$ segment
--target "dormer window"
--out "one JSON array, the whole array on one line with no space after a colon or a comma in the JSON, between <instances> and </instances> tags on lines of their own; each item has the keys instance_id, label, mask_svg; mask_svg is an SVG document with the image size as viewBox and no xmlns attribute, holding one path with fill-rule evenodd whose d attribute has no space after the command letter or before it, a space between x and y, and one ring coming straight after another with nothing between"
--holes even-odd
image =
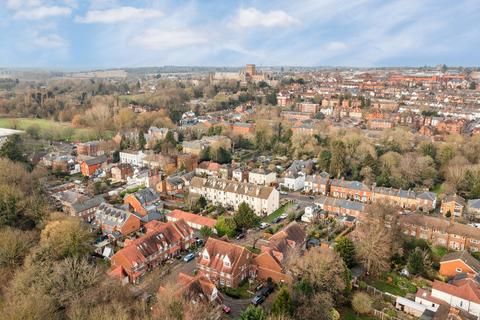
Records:
<instances>
[{"instance_id":1,"label":"dormer window","mask_svg":"<svg viewBox=\"0 0 480 320\"><path fill-rule=\"evenodd\" d=\"M226 261L224 261L224 266L226 267L230 267L230 262Z\"/></svg>"},{"instance_id":2,"label":"dormer window","mask_svg":"<svg viewBox=\"0 0 480 320\"><path fill-rule=\"evenodd\" d=\"M203 259L208 260L209 260L209 255L207 250L205 249L202 254Z\"/></svg>"}]
</instances>

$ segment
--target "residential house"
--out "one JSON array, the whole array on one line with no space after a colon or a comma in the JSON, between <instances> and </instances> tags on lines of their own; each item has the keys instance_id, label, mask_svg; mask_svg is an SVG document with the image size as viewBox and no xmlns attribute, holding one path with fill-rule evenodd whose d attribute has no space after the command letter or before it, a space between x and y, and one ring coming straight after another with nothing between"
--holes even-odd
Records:
<instances>
[{"instance_id":1,"label":"residential house","mask_svg":"<svg viewBox=\"0 0 480 320\"><path fill-rule=\"evenodd\" d=\"M232 171L232 179L239 182L244 182L248 181L249 171L244 168L237 168Z\"/></svg>"},{"instance_id":2,"label":"residential house","mask_svg":"<svg viewBox=\"0 0 480 320\"><path fill-rule=\"evenodd\" d=\"M111 176L113 180L120 181L126 181L128 177L132 177L133 175L133 170L131 165L129 164L120 164L111 168Z\"/></svg>"},{"instance_id":3,"label":"residential house","mask_svg":"<svg viewBox=\"0 0 480 320\"><path fill-rule=\"evenodd\" d=\"M326 195L329 193L329 186L330 188L329 181L329 177L328 173L323 172L318 175L307 175L305 178L304 185L304 189L302 189L306 192L317 194Z\"/></svg>"},{"instance_id":4,"label":"residential house","mask_svg":"<svg viewBox=\"0 0 480 320\"><path fill-rule=\"evenodd\" d=\"M392 188L378 187L374 187L372 191L372 202L384 202L393 204L402 208L413 210L417 209L417 202L416 193L410 190L405 190Z\"/></svg>"},{"instance_id":5,"label":"residential house","mask_svg":"<svg viewBox=\"0 0 480 320\"><path fill-rule=\"evenodd\" d=\"M160 197L158 193L152 188L146 188L138 190L137 192L131 194L127 194L124 198L124 203L129 205L130 209L138 213L142 217L146 216L152 212L156 212L156 204L160 201Z\"/></svg>"},{"instance_id":6,"label":"residential house","mask_svg":"<svg viewBox=\"0 0 480 320\"><path fill-rule=\"evenodd\" d=\"M333 213L340 215L344 215L352 216L356 218L359 218L364 216L366 209L366 205L361 202L344 199L333 198L326 196L322 196L315 200L315 204L320 208L325 211Z\"/></svg>"},{"instance_id":7,"label":"residential house","mask_svg":"<svg viewBox=\"0 0 480 320\"><path fill-rule=\"evenodd\" d=\"M211 176L218 177L220 176L219 172L222 165L218 163L210 161L202 161L195 170L195 174L201 176Z\"/></svg>"},{"instance_id":8,"label":"residential house","mask_svg":"<svg viewBox=\"0 0 480 320\"><path fill-rule=\"evenodd\" d=\"M90 222L93 220L96 210L101 204L105 202L105 199L100 195L92 197L89 197L76 191L67 190L54 194L53 196L58 202L57 204L66 214L82 218L85 222Z\"/></svg>"},{"instance_id":9,"label":"residential house","mask_svg":"<svg viewBox=\"0 0 480 320\"><path fill-rule=\"evenodd\" d=\"M347 181L343 179L331 179L330 184L330 195L336 198L349 199L364 202L368 202L372 200L372 190L365 184L361 182L355 181Z\"/></svg>"},{"instance_id":10,"label":"residential house","mask_svg":"<svg viewBox=\"0 0 480 320\"><path fill-rule=\"evenodd\" d=\"M271 279L276 282L284 282L291 283L293 279L286 271L285 266L285 262L292 254L295 255L305 249L305 246L307 235L301 226L297 222L293 221L285 227L273 235L268 240L268 244L261 247L261 253L257 255L253 258L250 273L251 277L264 281Z\"/></svg>"},{"instance_id":11,"label":"residential house","mask_svg":"<svg viewBox=\"0 0 480 320\"><path fill-rule=\"evenodd\" d=\"M140 228L140 219L141 218L130 212L113 206L107 203L101 203L98 207L95 212L95 217L94 224L101 228L103 234L112 236L116 237L125 236L134 232L138 231Z\"/></svg>"},{"instance_id":12,"label":"residential house","mask_svg":"<svg viewBox=\"0 0 480 320\"><path fill-rule=\"evenodd\" d=\"M100 156L98 157L89 159L82 161L81 166L81 171L82 175L89 177L93 175L94 174L96 170L100 169L103 164L107 162L107 157L105 156Z\"/></svg>"},{"instance_id":13,"label":"residential house","mask_svg":"<svg viewBox=\"0 0 480 320\"><path fill-rule=\"evenodd\" d=\"M126 242L124 248L115 253L111 259L111 275L124 274L130 283L138 284L148 271L154 268L167 260L179 255L180 251L188 249L194 243L193 231L182 219L175 222L170 221L166 223L155 221L150 222L154 225L152 228L147 228L147 233L143 236L130 242Z\"/></svg>"},{"instance_id":14,"label":"residential house","mask_svg":"<svg viewBox=\"0 0 480 320\"><path fill-rule=\"evenodd\" d=\"M276 173L273 171L268 170L260 168L259 169L255 169L251 170L248 174L248 182L251 183L259 185L269 186L276 182Z\"/></svg>"},{"instance_id":15,"label":"residential house","mask_svg":"<svg viewBox=\"0 0 480 320\"><path fill-rule=\"evenodd\" d=\"M221 302L221 297L218 290L213 282L206 277L201 275L191 276L181 272L178 275L177 283L179 287L176 291L175 294L178 298L183 297L195 303L202 302ZM160 295L167 294L164 287L160 287L159 292Z\"/></svg>"},{"instance_id":16,"label":"residential house","mask_svg":"<svg viewBox=\"0 0 480 320\"><path fill-rule=\"evenodd\" d=\"M440 211L443 216L451 216L455 218L459 218L463 216L463 212L465 208L466 204L465 199L455 194L456 195L450 195L448 196L442 201Z\"/></svg>"},{"instance_id":17,"label":"residential house","mask_svg":"<svg viewBox=\"0 0 480 320\"><path fill-rule=\"evenodd\" d=\"M85 155L95 157L100 156L105 154L105 151L100 141L89 141L91 142L77 143L76 146L76 150L78 155Z\"/></svg>"},{"instance_id":18,"label":"residential house","mask_svg":"<svg viewBox=\"0 0 480 320\"><path fill-rule=\"evenodd\" d=\"M454 277L462 273L466 273L472 276L474 276L480 273L480 262L471 255L467 251L463 250L464 251L460 251L448 253L444 256L442 258L440 262L440 267L439 274L446 277Z\"/></svg>"},{"instance_id":19,"label":"residential house","mask_svg":"<svg viewBox=\"0 0 480 320\"><path fill-rule=\"evenodd\" d=\"M467 312L475 316L480 317L480 286L477 280L467 277L456 280L447 283L436 280L433 283L431 292L424 295L425 291L416 294L416 299L423 302L429 303L433 306L440 307L444 302L451 307Z\"/></svg>"},{"instance_id":20,"label":"residential house","mask_svg":"<svg viewBox=\"0 0 480 320\"><path fill-rule=\"evenodd\" d=\"M139 151L125 150L126 151L122 151L119 153L120 159L120 163L125 164L129 164L133 166L142 166L143 164L143 160L145 156L145 155L140 149Z\"/></svg>"},{"instance_id":21,"label":"residential house","mask_svg":"<svg viewBox=\"0 0 480 320\"><path fill-rule=\"evenodd\" d=\"M471 219L480 219L480 199L472 199L467 201L467 211Z\"/></svg>"},{"instance_id":22,"label":"residential house","mask_svg":"<svg viewBox=\"0 0 480 320\"><path fill-rule=\"evenodd\" d=\"M254 127L253 123L237 122L236 122L231 125L232 133L239 135L241 135L245 137L249 137L253 136L254 131Z\"/></svg>"},{"instance_id":23,"label":"residential house","mask_svg":"<svg viewBox=\"0 0 480 320\"><path fill-rule=\"evenodd\" d=\"M472 252L480 251L480 233L476 227L454 222L450 220L436 217L419 214L412 214L408 215L400 216L399 223L404 234L414 237L418 239L423 239L431 243L435 246L440 246L445 247L451 250L468 250Z\"/></svg>"},{"instance_id":24,"label":"residential house","mask_svg":"<svg viewBox=\"0 0 480 320\"><path fill-rule=\"evenodd\" d=\"M207 227L211 229L215 234L216 232L215 226L217 221L211 218L202 216L201 215L183 211L176 209L164 215L168 221L175 221L182 220L186 222L192 229L196 231L200 231L203 227Z\"/></svg>"},{"instance_id":25,"label":"residential house","mask_svg":"<svg viewBox=\"0 0 480 320\"><path fill-rule=\"evenodd\" d=\"M253 255L249 250L242 246L213 238L209 238L206 242L204 247L197 261L198 274L204 276L214 283L218 286L223 286L235 288L239 286L240 283L248 278L250 266Z\"/></svg>"},{"instance_id":26,"label":"residential house","mask_svg":"<svg viewBox=\"0 0 480 320\"><path fill-rule=\"evenodd\" d=\"M423 211L429 212L430 211L435 210L435 209L437 205L437 197L435 193L434 192L430 192L426 191L428 192L423 192L419 193L416 195L417 203L417 209Z\"/></svg>"},{"instance_id":27,"label":"residential house","mask_svg":"<svg viewBox=\"0 0 480 320\"><path fill-rule=\"evenodd\" d=\"M194 177L190 183L189 190L191 194L196 194L204 197L215 204L219 204L226 207L233 207L235 210L243 202L249 205L257 215L264 215L269 214L279 208L279 193L275 188L255 185L250 183L244 183L236 181L210 177L208 178Z\"/></svg>"}]
</instances>

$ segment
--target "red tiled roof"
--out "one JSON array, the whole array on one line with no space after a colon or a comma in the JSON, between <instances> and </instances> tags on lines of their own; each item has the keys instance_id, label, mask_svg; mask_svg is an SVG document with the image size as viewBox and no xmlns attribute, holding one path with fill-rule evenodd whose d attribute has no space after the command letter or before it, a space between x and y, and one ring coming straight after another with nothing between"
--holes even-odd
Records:
<instances>
[{"instance_id":1,"label":"red tiled roof","mask_svg":"<svg viewBox=\"0 0 480 320\"><path fill-rule=\"evenodd\" d=\"M433 290L437 290L466 300L480 304L480 285L470 278L460 280L450 283L446 283L436 280L434 282L432 288Z\"/></svg>"},{"instance_id":2,"label":"red tiled roof","mask_svg":"<svg viewBox=\"0 0 480 320\"><path fill-rule=\"evenodd\" d=\"M216 224L216 220L211 218L205 217L195 214L176 209L170 212L171 213L166 214L167 218L170 217L176 220L182 219L187 222L204 226L206 226L213 229L214 228Z\"/></svg>"}]
</instances>

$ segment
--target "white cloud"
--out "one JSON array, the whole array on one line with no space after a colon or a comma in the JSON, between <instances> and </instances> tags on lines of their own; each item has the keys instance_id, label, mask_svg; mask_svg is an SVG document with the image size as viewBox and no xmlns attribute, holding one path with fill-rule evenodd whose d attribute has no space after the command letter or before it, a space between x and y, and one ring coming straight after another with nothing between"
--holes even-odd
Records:
<instances>
[{"instance_id":1,"label":"white cloud","mask_svg":"<svg viewBox=\"0 0 480 320\"><path fill-rule=\"evenodd\" d=\"M279 10L275 10L267 12L261 12L255 8L251 7L249 8L239 10L236 16L233 20L233 25L242 27L246 28L251 27L285 27L297 24L300 22L285 12L286 11Z\"/></svg>"},{"instance_id":2,"label":"white cloud","mask_svg":"<svg viewBox=\"0 0 480 320\"><path fill-rule=\"evenodd\" d=\"M94 10L88 11L84 17L77 16L75 20L80 23L107 23L105 24L123 22L135 20L142 20L160 17L164 14L161 11L152 9L146 9L130 7L124 6L126 7L119 7L110 9L102 10Z\"/></svg>"},{"instance_id":3,"label":"white cloud","mask_svg":"<svg viewBox=\"0 0 480 320\"><path fill-rule=\"evenodd\" d=\"M167 31L167 30L151 28L146 30L141 34L132 38L132 43L146 49L155 50L160 50L176 48L202 44L207 42L207 38L195 31L188 29L180 29Z\"/></svg>"},{"instance_id":4,"label":"white cloud","mask_svg":"<svg viewBox=\"0 0 480 320\"><path fill-rule=\"evenodd\" d=\"M60 16L67 16L71 14L71 8L67 7L55 6L48 7L46 6L37 7L29 8L22 9L16 12L14 16L15 19L24 20L39 20L51 17Z\"/></svg>"},{"instance_id":5,"label":"white cloud","mask_svg":"<svg viewBox=\"0 0 480 320\"><path fill-rule=\"evenodd\" d=\"M334 41L326 44L324 48L329 51L342 51L346 49L347 47L345 43L336 41Z\"/></svg>"},{"instance_id":6,"label":"white cloud","mask_svg":"<svg viewBox=\"0 0 480 320\"><path fill-rule=\"evenodd\" d=\"M7 0L6 5L8 8L13 9L19 9L23 7L31 7L38 6L42 3L41 2L40 0Z\"/></svg>"},{"instance_id":7,"label":"white cloud","mask_svg":"<svg viewBox=\"0 0 480 320\"><path fill-rule=\"evenodd\" d=\"M35 32L32 38L32 42L35 46L49 49L58 48L65 48L67 45L66 41L63 38L56 34L45 35L41 35Z\"/></svg>"}]
</instances>

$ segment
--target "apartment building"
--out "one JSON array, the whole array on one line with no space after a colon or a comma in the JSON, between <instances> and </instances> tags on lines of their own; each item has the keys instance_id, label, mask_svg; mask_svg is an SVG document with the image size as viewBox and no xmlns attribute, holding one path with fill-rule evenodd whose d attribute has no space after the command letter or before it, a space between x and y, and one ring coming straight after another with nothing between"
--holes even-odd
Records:
<instances>
[{"instance_id":1,"label":"apartment building","mask_svg":"<svg viewBox=\"0 0 480 320\"><path fill-rule=\"evenodd\" d=\"M190 183L189 189L190 193L204 196L208 200L215 204L219 204L226 207L231 207L236 210L241 203L245 202L253 209L256 214L261 216L271 213L279 208L279 193L275 188L230 180L222 179L211 177L208 178L194 177Z\"/></svg>"}]
</instances>

